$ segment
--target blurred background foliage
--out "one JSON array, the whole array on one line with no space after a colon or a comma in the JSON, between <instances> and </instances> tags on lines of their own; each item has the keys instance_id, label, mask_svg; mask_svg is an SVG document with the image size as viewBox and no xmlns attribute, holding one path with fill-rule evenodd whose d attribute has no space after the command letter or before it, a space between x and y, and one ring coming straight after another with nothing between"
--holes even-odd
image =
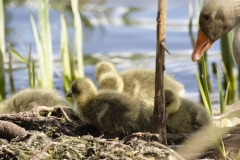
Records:
<instances>
[{"instance_id":1,"label":"blurred background foliage","mask_svg":"<svg viewBox=\"0 0 240 160\"><path fill-rule=\"evenodd\" d=\"M49 33L47 28L43 29L44 23L51 27L51 21L48 20L49 14L48 10L54 10L61 13L61 39L60 50L62 58L62 66L63 70L62 75L58 78L62 78L63 86L65 93L69 90L69 84L76 79L84 76L83 69L83 65L78 63L83 59L82 52L82 31L83 29L85 34L93 33L91 32L97 28L104 32L104 24L107 23L111 24L113 19L112 16L114 11L114 7L103 7L102 5L106 3L106 0L64 0L63 1L55 0L4 0L2 6L4 10L4 15L2 19L3 28L5 27L4 33L0 37L11 45L7 50L9 57L8 66L10 85L8 88L5 84L6 79L4 69L4 60L5 50L2 50L0 67L1 73L0 78L1 86L5 86L0 88L0 101L4 100L8 91L4 89L9 88L11 94L15 92L13 72L15 68L12 68L12 55L22 63L26 64L26 67L28 71L29 87L37 87L52 88L51 73L47 72L54 72L46 68L51 68L53 62L52 58L47 58L48 56L52 57L52 42L44 40L43 37L47 37L51 39L51 33ZM14 44L8 37L14 29L8 25L11 20L11 14L7 8L12 6L29 8L29 13L33 32L29 33L34 35L39 59L39 63L32 59L31 52L31 45L30 47L28 57L24 57L14 49ZM141 9L134 7L129 7L121 17L124 25L133 25L138 23L137 21L132 19L131 15L137 12L141 11ZM69 44L67 30L68 27L73 27L78 36L73 41L74 44ZM38 25L37 27L34 21L36 21L31 14L31 7L34 7L38 9ZM74 3L74 8L76 4L80 16L76 18L77 14L74 16L71 3ZM86 55L86 61L92 63L89 61L98 61ZM46 2L49 3L46 9L42 9L38 6L42 5L46 6ZM76 29L76 23L80 17L80 22ZM40 17L44 17L46 20L42 21ZM92 22L90 18L94 18L96 21ZM49 46L48 49L40 46ZM47 82L48 84L44 84L43 80ZM70 69L72 73L68 73ZM68 19L64 18L68 16ZM97 23L97 25L92 23ZM42 59L44 59L44 63Z\"/></svg>"}]
</instances>

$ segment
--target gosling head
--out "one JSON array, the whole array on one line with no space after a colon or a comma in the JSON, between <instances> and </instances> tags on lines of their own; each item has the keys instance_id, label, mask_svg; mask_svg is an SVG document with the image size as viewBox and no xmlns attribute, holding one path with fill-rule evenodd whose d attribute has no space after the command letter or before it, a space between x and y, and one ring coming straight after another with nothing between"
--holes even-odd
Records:
<instances>
[{"instance_id":1,"label":"gosling head","mask_svg":"<svg viewBox=\"0 0 240 160\"><path fill-rule=\"evenodd\" d=\"M108 73L106 73L101 76L98 82L99 88L101 90L113 90L118 92L122 92L124 87L123 81L120 75L116 73L110 72Z\"/></svg>"},{"instance_id":2,"label":"gosling head","mask_svg":"<svg viewBox=\"0 0 240 160\"><path fill-rule=\"evenodd\" d=\"M74 101L78 103L82 103L86 102L93 97L97 95L97 91L96 88L93 83L89 78L81 78L83 79L76 80L76 81L72 83L71 88L71 93L70 91L67 95L67 97L72 97Z\"/></svg>"},{"instance_id":3,"label":"gosling head","mask_svg":"<svg viewBox=\"0 0 240 160\"><path fill-rule=\"evenodd\" d=\"M98 83L100 78L103 74L110 72L117 73L117 71L114 65L110 62L104 61L100 61L102 62L97 63L95 69L95 75Z\"/></svg>"},{"instance_id":4,"label":"gosling head","mask_svg":"<svg viewBox=\"0 0 240 160\"><path fill-rule=\"evenodd\" d=\"M163 90L165 91L165 106L167 114L172 114L178 111L178 110L180 106L180 99L177 94L172 91L172 90L167 89Z\"/></svg>"}]
</instances>

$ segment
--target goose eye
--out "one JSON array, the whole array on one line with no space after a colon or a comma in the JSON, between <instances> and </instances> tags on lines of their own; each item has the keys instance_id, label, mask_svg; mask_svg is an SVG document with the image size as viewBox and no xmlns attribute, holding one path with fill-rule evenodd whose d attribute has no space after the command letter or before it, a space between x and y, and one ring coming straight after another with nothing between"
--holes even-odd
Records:
<instances>
[{"instance_id":1,"label":"goose eye","mask_svg":"<svg viewBox=\"0 0 240 160\"><path fill-rule=\"evenodd\" d=\"M203 16L204 20L208 20L210 16L209 15L205 15Z\"/></svg>"},{"instance_id":2,"label":"goose eye","mask_svg":"<svg viewBox=\"0 0 240 160\"><path fill-rule=\"evenodd\" d=\"M81 93L80 92L78 89L74 88L72 88L72 93L76 95Z\"/></svg>"}]
</instances>

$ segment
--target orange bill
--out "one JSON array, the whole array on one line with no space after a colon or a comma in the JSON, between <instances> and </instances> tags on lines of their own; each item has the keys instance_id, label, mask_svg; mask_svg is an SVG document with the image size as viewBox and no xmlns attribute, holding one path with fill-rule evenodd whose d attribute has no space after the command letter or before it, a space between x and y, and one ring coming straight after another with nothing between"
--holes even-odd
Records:
<instances>
[{"instance_id":1,"label":"orange bill","mask_svg":"<svg viewBox=\"0 0 240 160\"><path fill-rule=\"evenodd\" d=\"M200 59L203 54L210 48L213 43L212 39L211 41L199 28L197 38L194 48L192 55L192 61L194 62Z\"/></svg>"}]
</instances>

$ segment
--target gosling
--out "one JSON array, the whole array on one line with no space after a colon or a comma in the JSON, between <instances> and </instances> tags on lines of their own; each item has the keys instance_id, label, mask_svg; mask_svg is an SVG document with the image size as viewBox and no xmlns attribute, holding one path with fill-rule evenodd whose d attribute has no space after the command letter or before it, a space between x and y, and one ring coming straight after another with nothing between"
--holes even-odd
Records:
<instances>
[{"instance_id":1,"label":"gosling","mask_svg":"<svg viewBox=\"0 0 240 160\"><path fill-rule=\"evenodd\" d=\"M91 80L87 78L83 78L72 83L71 92L67 94L68 97L72 97L75 102L74 110L78 113L81 120L86 123L94 125L101 131L106 134L123 135L129 134L135 132L146 131L150 131L151 127L151 120L148 116L144 108L144 103L138 99L134 98L127 94L121 93L111 90L105 90L97 92L96 88Z\"/></svg>"},{"instance_id":2,"label":"gosling","mask_svg":"<svg viewBox=\"0 0 240 160\"><path fill-rule=\"evenodd\" d=\"M13 95L13 96L6 100L0 103L0 114L13 114L21 112L30 110L35 107L38 106L46 106L50 107L55 106L70 106L68 107L72 106L62 98L58 93L53 90L41 89L33 89L27 88L29 89L24 89Z\"/></svg>"},{"instance_id":3,"label":"gosling","mask_svg":"<svg viewBox=\"0 0 240 160\"><path fill-rule=\"evenodd\" d=\"M195 131L199 129L203 126L210 123L211 118L207 111L206 111L205 107L200 104L185 98L180 97L174 92L170 90L165 90L165 102L166 106L165 106L167 114L168 114L167 122L166 127L167 125L167 131L170 133L184 133L191 132Z\"/></svg>"},{"instance_id":4,"label":"gosling","mask_svg":"<svg viewBox=\"0 0 240 160\"><path fill-rule=\"evenodd\" d=\"M154 93L155 89L155 71L151 69L147 69L137 68L125 70L119 73L116 70L116 69L112 63L103 61L96 65L95 72L96 74L96 78L100 89L112 89L114 90L116 88L111 88L112 86L114 87L119 85L117 83L113 85L114 82L122 83L123 81L123 88L118 88L118 91L128 93L136 97L146 99L152 102L153 102ZM164 85L165 89L171 89L175 91L179 96L182 96L185 92L184 85L179 82L175 80L170 76L166 74L164 74ZM107 74L105 73L109 73L111 74ZM103 76L104 74L107 75Z\"/></svg>"},{"instance_id":5,"label":"gosling","mask_svg":"<svg viewBox=\"0 0 240 160\"><path fill-rule=\"evenodd\" d=\"M97 82L98 82L100 78L103 74L111 72L116 73L117 73L117 71L115 67L111 62L106 61L103 61L99 62L96 64L95 71L96 78Z\"/></svg>"},{"instance_id":6,"label":"gosling","mask_svg":"<svg viewBox=\"0 0 240 160\"><path fill-rule=\"evenodd\" d=\"M115 90L121 93L122 92L126 93L136 98L138 98L142 100L146 103L148 107L150 107L154 106L155 86L155 71L150 69L131 69L123 71L119 73L117 73L112 63L103 61L98 64L97 65L95 70L99 72L100 70L104 70L104 74L102 75L96 74L96 77L99 87L100 90ZM184 86L180 83L176 81L170 76L166 74L164 76L164 85L165 89L169 89L173 90L180 96L182 96L185 91ZM112 66L108 68L106 66Z\"/></svg>"}]
</instances>

